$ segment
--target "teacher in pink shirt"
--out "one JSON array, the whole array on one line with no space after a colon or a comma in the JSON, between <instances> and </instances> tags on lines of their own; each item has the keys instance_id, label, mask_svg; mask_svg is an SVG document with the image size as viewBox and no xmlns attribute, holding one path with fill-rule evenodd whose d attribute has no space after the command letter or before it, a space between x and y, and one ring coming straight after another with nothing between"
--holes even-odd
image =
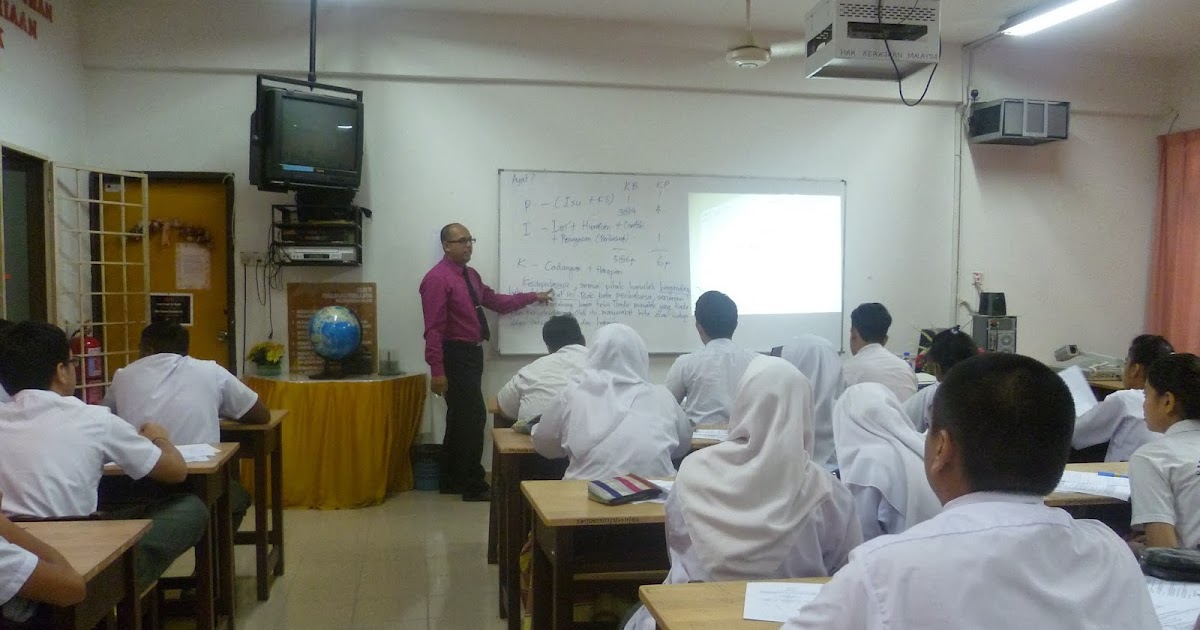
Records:
<instances>
[{"instance_id":1,"label":"teacher in pink shirt","mask_svg":"<svg viewBox=\"0 0 1200 630\"><path fill-rule=\"evenodd\" d=\"M500 313L513 312L536 302L547 303L553 299L549 292L506 295L497 293L483 283L478 273L468 266L476 240L465 226L455 223L442 228L440 237L445 255L425 276L420 285L425 325L425 357L432 374L431 389L434 394L444 396L447 404L445 437L443 441L440 465L440 491L444 494L461 494L464 501L490 501L490 491L484 479L484 471L481 464L486 408L482 392L483 343L492 337L483 308Z\"/></svg>"}]
</instances>

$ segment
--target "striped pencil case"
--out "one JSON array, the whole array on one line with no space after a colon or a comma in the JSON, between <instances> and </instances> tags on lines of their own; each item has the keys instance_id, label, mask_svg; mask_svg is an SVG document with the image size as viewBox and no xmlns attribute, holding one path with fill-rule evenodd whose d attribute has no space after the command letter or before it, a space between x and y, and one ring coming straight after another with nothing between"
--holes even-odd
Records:
<instances>
[{"instance_id":1,"label":"striped pencil case","mask_svg":"<svg viewBox=\"0 0 1200 630\"><path fill-rule=\"evenodd\" d=\"M606 505L620 505L636 501L652 499L661 494L662 490L649 481L637 475L630 474L606 479L589 481L588 486L588 499Z\"/></svg>"}]
</instances>

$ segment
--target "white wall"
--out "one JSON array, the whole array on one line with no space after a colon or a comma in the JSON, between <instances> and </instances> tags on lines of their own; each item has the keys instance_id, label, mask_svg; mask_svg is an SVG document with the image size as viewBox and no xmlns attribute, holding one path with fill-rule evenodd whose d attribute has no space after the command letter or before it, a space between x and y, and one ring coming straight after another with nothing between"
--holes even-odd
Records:
<instances>
[{"instance_id":1,"label":"white wall","mask_svg":"<svg viewBox=\"0 0 1200 630\"><path fill-rule=\"evenodd\" d=\"M0 52L0 143L18 147L57 160L75 162L82 156L84 128L83 69L81 61L77 2L73 0L54 1L53 23L48 22L19 3L13 3L38 21L38 39L33 39L7 21L0 20L5 46Z\"/></svg>"},{"instance_id":2,"label":"white wall","mask_svg":"<svg viewBox=\"0 0 1200 630\"><path fill-rule=\"evenodd\" d=\"M1173 81L1172 104L1179 114L1179 118L1175 122L1173 131L1182 131L1200 128L1200 54L1196 54L1188 61L1181 64Z\"/></svg>"},{"instance_id":3,"label":"white wall","mask_svg":"<svg viewBox=\"0 0 1200 630\"><path fill-rule=\"evenodd\" d=\"M804 80L797 62L782 62L754 72L729 70L719 58L733 31L539 19L453 17L338 4L321 12L320 80L365 90L368 116L367 173L357 201L377 212L367 229L366 265L350 271L288 269L285 280L368 280L380 283L380 348L396 350L405 370L423 371L418 280L437 257L436 228L461 220L480 238L474 263L486 280L496 281L496 169L505 168L838 178L849 180L846 310L865 300L885 301L895 314L894 350L913 347L918 326L948 324L954 317L955 104L963 87L959 55L950 49L925 106L909 109L897 103L893 84ZM999 49L980 52L972 80L986 95L1067 98L1077 103L1070 142L1036 149L970 148L963 179L961 292L967 297L970 271L985 271L987 288L1008 292L1011 311L1022 315L1020 349L1047 358L1056 344L1075 342L1105 353L1122 352L1129 337L1140 331L1155 180L1154 125L1165 104L1163 73L1156 64L1044 57ZM139 1L87 4L90 28L84 38L89 126L86 158L110 167L232 171L238 176L236 248L259 251L265 247L269 202L280 197L254 192L246 183L247 120L253 105L254 72L299 72L307 66L305 4ZM484 389L496 390L523 361L491 358ZM249 341L264 338L268 322L250 287ZM283 334L284 297L275 295L275 332ZM119 26L131 35L118 41L101 34ZM764 235L767 246L787 246L785 236ZM661 378L670 360L655 359L655 373Z\"/></svg>"}]
</instances>

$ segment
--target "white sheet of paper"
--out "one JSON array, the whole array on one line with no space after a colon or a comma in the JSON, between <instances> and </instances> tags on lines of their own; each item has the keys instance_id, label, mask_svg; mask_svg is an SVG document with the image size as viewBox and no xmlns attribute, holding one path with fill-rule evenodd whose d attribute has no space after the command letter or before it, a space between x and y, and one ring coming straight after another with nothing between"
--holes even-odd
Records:
<instances>
[{"instance_id":1,"label":"white sheet of paper","mask_svg":"<svg viewBox=\"0 0 1200 630\"><path fill-rule=\"evenodd\" d=\"M183 457L185 462L201 462L210 460L218 451L212 446L208 444L192 444L190 445L177 445L176 447L180 452Z\"/></svg>"},{"instance_id":2,"label":"white sheet of paper","mask_svg":"<svg viewBox=\"0 0 1200 630\"><path fill-rule=\"evenodd\" d=\"M1146 585L1152 597L1167 597L1179 599L1193 599L1200 603L1200 583L1178 582L1164 580L1149 576L1145 576Z\"/></svg>"},{"instance_id":3,"label":"white sheet of paper","mask_svg":"<svg viewBox=\"0 0 1200 630\"><path fill-rule=\"evenodd\" d=\"M1129 478L1104 476L1094 473L1071 471L1064 471L1063 476L1054 492L1073 492L1114 498L1125 501L1130 499L1130 485Z\"/></svg>"},{"instance_id":4,"label":"white sheet of paper","mask_svg":"<svg viewBox=\"0 0 1200 630\"><path fill-rule=\"evenodd\" d=\"M1081 368L1077 366L1071 366L1059 372L1059 376L1067 384L1073 398L1075 406L1075 413L1077 417L1082 415L1097 405L1098 402Z\"/></svg>"},{"instance_id":5,"label":"white sheet of paper","mask_svg":"<svg viewBox=\"0 0 1200 630\"><path fill-rule=\"evenodd\" d=\"M728 436L728 430L724 429L702 429L698 428L693 431L693 439L713 440L718 441L724 441Z\"/></svg>"},{"instance_id":6,"label":"white sheet of paper","mask_svg":"<svg viewBox=\"0 0 1200 630\"><path fill-rule=\"evenodd\" d=\"M1153 605L1163 630L1192 630L1200 612L1200 584L1166 581L1151 577L1145 577Z\"/></svg>"},{"instance_id":7,"label":"white sheet of paper","mask_svg":"<svg viewBox=\"0 0 1200 630\"><path fill-rule=\"evenodd\" d=\"M801 607L816 598L823 585L806 583L751 582L747 584L743 615L743 619L783 623L796 614Z\"/></svg>"},{"instance_id":8,"label":"white sheet of paper","mask_svg":"<svg viewBox=\"0 0 1200 630\"><path fill-rule=\"evenodd\" d=\"M193 243L176 243L175 252L176 272L175 284L177 290L207 290L211 288L210 274L211 262L211 251L204 246Z\"/></svg>"}]
</instances>

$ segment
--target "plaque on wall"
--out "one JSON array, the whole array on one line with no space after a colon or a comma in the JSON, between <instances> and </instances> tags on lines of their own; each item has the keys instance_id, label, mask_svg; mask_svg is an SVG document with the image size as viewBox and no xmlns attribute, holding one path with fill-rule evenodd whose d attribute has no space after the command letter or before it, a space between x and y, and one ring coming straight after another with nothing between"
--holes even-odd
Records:
<instances>
[{"instance_id":1,"label":"plaque on wall","mask_svg":"<svg viewBox=\"0 0 1200 630\"><path fill-rule=\"evenodd\" d=\"M193 325L193 295L189 293L149 293L150 307L150 322L174 321L186 327Z\"/></svg>"},{"instance_id":2,"label":"plaque on wall","mask_svg":"<svg viewBox=\"0 0 1200 630\"><path fill-rule=\"evenodd\" d=\"M359 351L343 362L347 374L371 374L377 371L377 328L376 283L287 283L288 334L288 357L289 371L293 374L317 374L325 369L324 360L315 353L309 340L308 328L310 319L320 309L329 306L343 306L355 313L359 320L362 331L362 342Z\"/></svg>"}]
</instances>

